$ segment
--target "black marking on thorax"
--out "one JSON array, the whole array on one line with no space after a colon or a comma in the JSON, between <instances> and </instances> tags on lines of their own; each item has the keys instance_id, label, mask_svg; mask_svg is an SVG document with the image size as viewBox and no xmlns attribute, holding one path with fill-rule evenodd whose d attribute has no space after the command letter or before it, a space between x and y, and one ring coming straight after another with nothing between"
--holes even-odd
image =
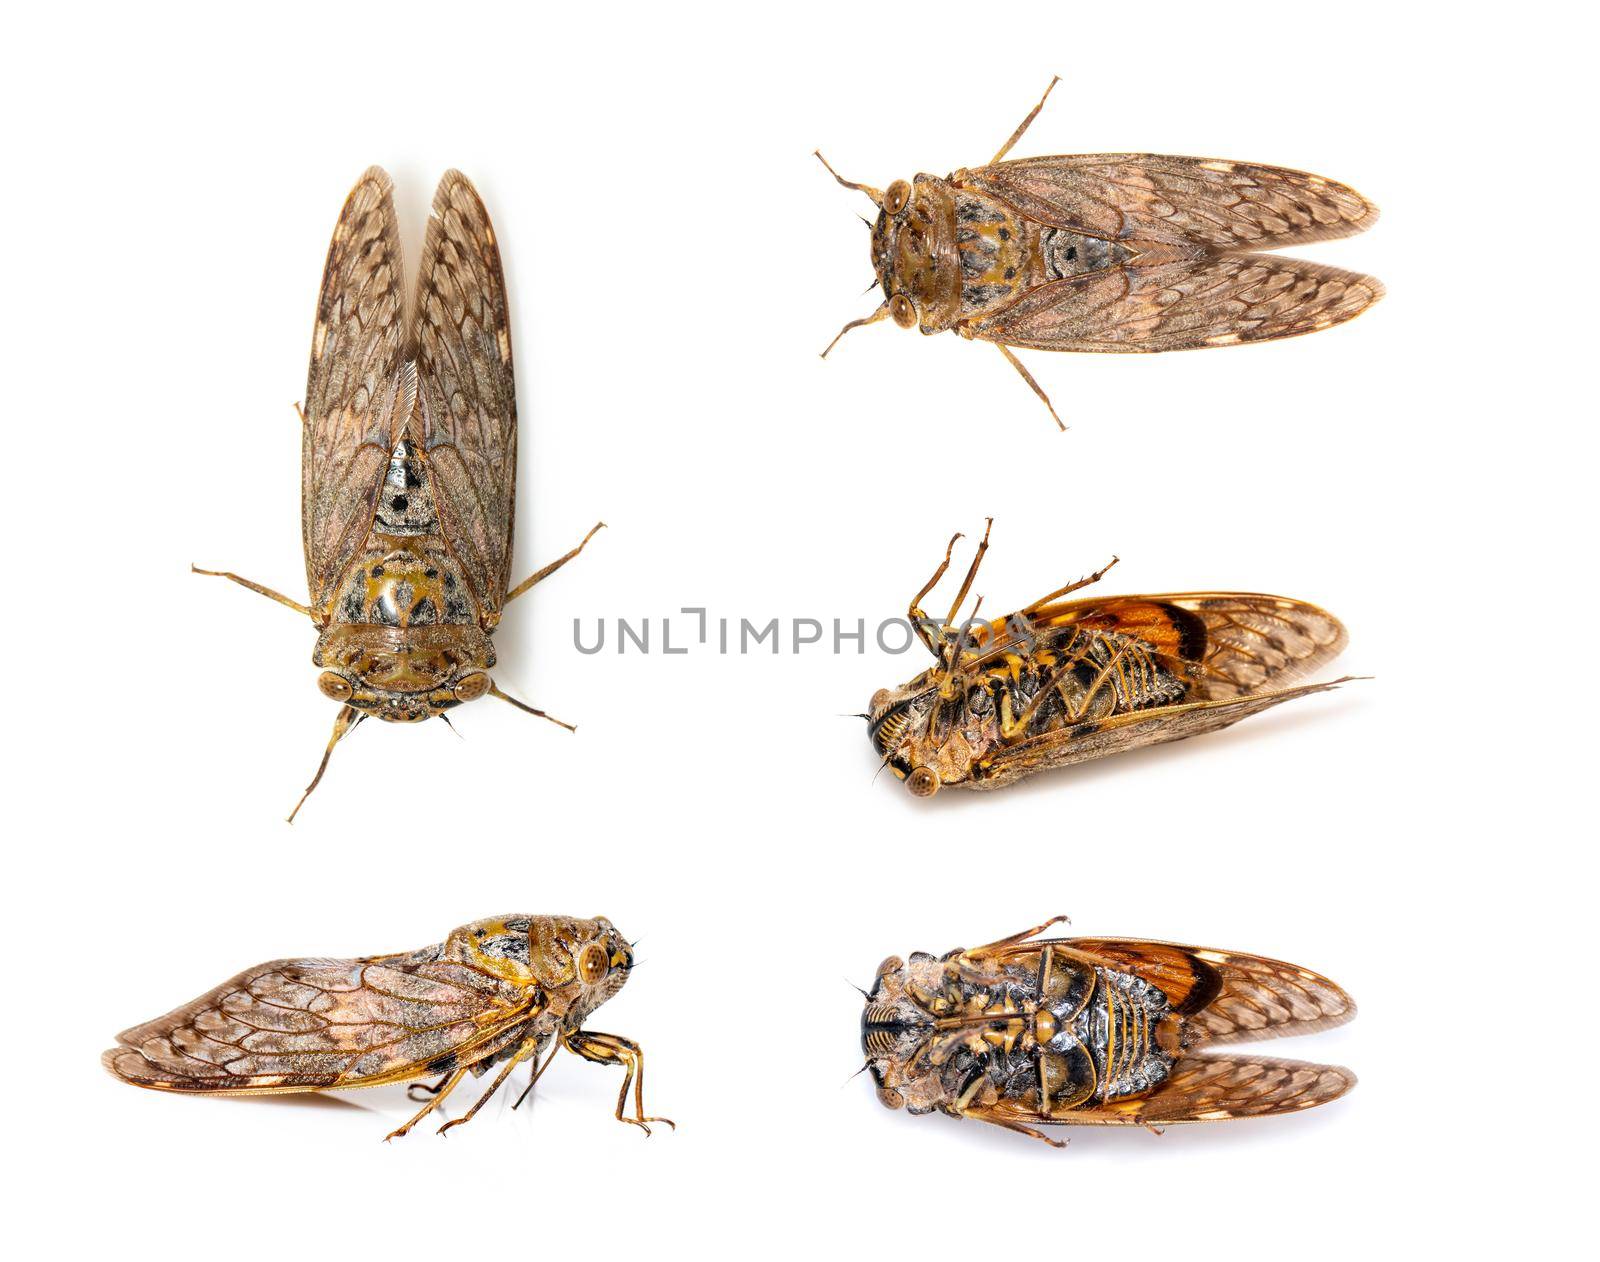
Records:
<instances>
[{"instance_id":1,"label":"black marking on thorax","mask_svg":"<svg viewBox=\"0 0 1600 1262\"><path fill-rule=\"evenodd\" d=\"M1125 264L1133 257L1132 252L1119 243L1055 227L1046 227L1040 234L1040 251L1047 279L1052 281Z\"/></svg>"},{"instance_id":2,"label":"black marking on thorax","mask_svg":"<svg viewBox=\"0 0 1600 1262\"><path fill-rule=\"evenodd\" d=\"M395 536L410 537L438 533L439 526L431 489L424 475L421 461L408 442L403 438L395 445L377 504L373 528L376 532Z\"/></svg>"}]
</instances>

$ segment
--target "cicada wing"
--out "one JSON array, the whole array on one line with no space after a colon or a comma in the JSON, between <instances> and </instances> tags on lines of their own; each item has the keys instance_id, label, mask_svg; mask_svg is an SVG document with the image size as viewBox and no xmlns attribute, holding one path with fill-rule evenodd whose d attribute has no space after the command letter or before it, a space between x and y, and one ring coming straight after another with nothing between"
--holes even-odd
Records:
<instances>
[{"instance_id":1,"label":"cicada wing","mask_svg":"<svg viewBox=\"0 0 1600 1262\"><path fill-rule=\"evenodd\" d=\"M1349 186L1301 171L1244 162L1149 154L1103 154L1044 157L1004 162L958 173L958 183L998 197L1037 222L1120 241L1151 241L1198 248L1213 253L1269 249L1349 236L1373 226L1379 210Z\"/></svg>"},{"instance_id":2,"label":"cicada wing","mask_svg":"<svg viewBox=\"0 0 1600 1262\"><path fill-rule=\"evenodd\" d=\"M444 537L472 587L482 615L493 624L503 604L509 582L515 495L517 424L507 294L497 242L487 212L469 180L454 169L443 176L434 197L416 289L414 322L421 409L421 438Z\"/></svg>"},{"instance_id":3,"label":"cicada wing","mask_svg":"<svg viewBox=\"0 0 1600 1262\"><path fill-rule=\"evenodd\" d=\"M390 180L384 170L374 166L365 172L346 200L329 247L319 299L306 391L302 455L302 528L311 609L324 615L335 596L335 585L367 535L390 454L412 405L413 390L404 366L406 341L402 259Z\"/></svg>"},{"instance_id":4,"label":"cicada wing","mask_svg":"<svg viewBox=\"0 0 1600 1262\"><path fill-rule=\"evenodd\" d=\"M1356 1076L1344 1067L1244 1055L1188 1055L1176 1061L1168 1078L1149 1094L1116 1100L1072 1112L1065 1120L1080 1124L1121 1124L1162 1125L1278 1115L1302 1110L1338 1099L1356 1085Z\"/></svg>"},{"instance_id":5,"label":"cicada wing","mask_svg":"<svg viewBox=\"0 0 1600 1262\"><path fill-rule=\"evenodd\" d=\"M1302 966L1255 955L1168 943L1129 939L1074 937L1066 945L1114 969L1135 974L1161 990L1184 1021L1183 1044L1186 1049L1212 1043L1236 1043L1307 1034L1341 1025L1355 1017L1357 1007L1350 995L1326 977Z\"/></svg>"},{"instance_id":6,"label":"cicada wing","mask_svg":"<svg viewBox=\"0 0 1600 1262\"><path fill-rule=\"evenodd\" d=\"M1337 618L1314 604L1274 595L1242 592L1200 592L1083 599L1028 610L1028 623L1042 634L1075 627L1090 627L1129 636L1153 647L1175 673L1193 682L1195 700L1231 699L1290 684L1329 664L1347 646L1347 632Z\"/></svg>"},{"instance_id":7,"label":"cicada wing","mask_svg":"<svg viewBox=\"0 0 1600 1262\"><path fill-rule=\"evenodd\" d=\"M1199 701L1135 711L1073 724L1005 746L985 760L976 787L998 787L1032 771L1071 765L1117 753L1183 739L1226 728L1240 720L1294 699L1335 688L1351 679L1346 677L1331 681L1254 694L1231 700Z\"/></svg>"},{"instance_id":8,"label":"cicada wing","mask_svg":"<svg viewBox=\"0 0 1600 1262\"><path fill-rule=\"evenodd\" d=\"M1383 286L1372 277L1323 265L1265 254L1204 255L1142 267L1135 263L1064 278L1037 287L995 315L969 323L965 330L975 337L1016 347L1073 352L1134 353L1180 350L1291 337L1322 330L1355 317L1383 296Z\"/></svg>"},{"instance_id":9,"label":"cicada wing","mask_svg":"<svg viewBox=\"0 0 1600 1262\"><path fill-rule=\"evenodd\" d=\"M441 1065L465 1064L484 1057L513 1037L528 1011L502 994L493 978L447 961L407 962L391 960L307 959L274 961L248 970L181 1008L118 1035L119 1046L102 1054L106 1069L129 1084L170 1091L250 1094L370 1085L410 1079Z\"/></svg>"}]
</instances>

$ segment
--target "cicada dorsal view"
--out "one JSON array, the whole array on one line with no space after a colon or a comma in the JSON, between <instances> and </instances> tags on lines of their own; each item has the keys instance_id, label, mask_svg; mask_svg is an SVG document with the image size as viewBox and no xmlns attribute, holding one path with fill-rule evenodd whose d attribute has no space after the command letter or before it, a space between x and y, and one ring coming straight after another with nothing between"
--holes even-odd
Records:
<instances>
[{"instance_id":1,"label":"cicada dorsal view","mask_svg":"<svg viewBox=\"0 0 1600 1262\"><path fill-rule=\"evenodd\" d=\"M928 797L944 786L992 790L1038 771L1217 730L1289 700L1337 687L1351 677L1310 684L1295 683L1331 661L1346 645L1343 624L1319 607L1286 597L1242 592L1203 592L1063 600L1066 596L1101 579L1111 566L1059 589L1001 619L955 623L989 543L987 530L945 620L928 618L920 603L946 573L958 535L952 538L942 563L910 604L908 619L938 663L899 688L878 690L870 703L869 736L882 761L914 794Z\"/></svg>"},{"instance_id":2,"label":"cicada dorsal view","mask_svg":"<svg viewBox=\"0 0 1600 1262\"><path fill-rule=\"evenodd\" d=\"M1340 987L1309 969L1253 955L1136 939L1100 938L1037 939L1062 916L1035 928L980 948L885 959L865 1000L861 1032L864 1051L882 1104L920 1114L936 1111L995 1124L1063 1147L1036 1128L1051 1125L1164 1125L1291 1113L1328 1102L1351 1090L1356 1077L1344 1068L1247 1055L1206 1053L1208 1045L1251 1042L1319 1031L1353 1018L1356 1005Z\"/></svg>"},{"instance_id":3,"label":"cicada dorsal view","mask_svg":"<svg viewBox=\"0 0 1600 1262\"><path fill-rule=\"evenodd\" d=\"M318 784L336 743L368 716L401 723L420 722L487 694L541 717L552 717L502 693L488 672L497 662L491 638L506 605L578 554L599 525L578 546L515 586L510 583L516 474L517 420L507 295L497 240L484 206L466 176L449 171L437 186L418 273L408 296L389 176L376 166L365 173L346 200L329 249L317 309L302 425L302 528L309 597L304 604L228 571L196 570L231 579L309 617L319 633L312 661L322 668L319 689L341 706L323 759L294 812Z\"/></svg>"},{"instance_id":4,"label":"cicada dorsal view","mask_svg":"<svg viewBox=\"0 0 1600 1262\"><path fill-rule=\"evenodd\" d=\"M623 1066L624 1077L615 1112L617 1119L650 1130L650 1122L672 1122L643 1113L643 1052L628 1038L582 1029L589 1016L623 987L634 964L631 948L608 920L545 915L508 915L478 920L454 930L444 942L409 952L348 959L288 959L255 966L163 1017L124 1031L101 1059L112 1075L133 1085L169 1092L224 1095L276 1094L378 1086L438 1075L438 1083L413 1087L428 1098L422 1110L387 1137L402 1136L441 1104L468 1073L481 1078L495 1064L501 1067L488 1088L464 1115L440 1127L440 1133L469 1121L521 1063L532 1063L531 1080L516 1103L520 1105L561 1047L596 1064Z\"/></svg>"},{"instance_id":5,"label":"cicada dorsal view","mask_svg":"<svg viewBox=\"0 0 1600 1262\"><path fill-rule=\"evenodd\" d=\"M1073 155L1003 160L1045 104L1043 98L987 165L939 177L923 173L883 189L834 177L871 198L880 210L872 229L872 261L884 301L870 316L850 321L840 333L885 319L929 335L946 331L995 344L1061 423L1048 397L1010 348L1092 352L1149 352L1222 346L1308 334L1347 321L1377 301L1384 289L1373 277L1262 252L1352 235L1376 223L1378 209L1347 185L1305 172L1247 162L1136 153Z\"/></svg>"}]
</instances>

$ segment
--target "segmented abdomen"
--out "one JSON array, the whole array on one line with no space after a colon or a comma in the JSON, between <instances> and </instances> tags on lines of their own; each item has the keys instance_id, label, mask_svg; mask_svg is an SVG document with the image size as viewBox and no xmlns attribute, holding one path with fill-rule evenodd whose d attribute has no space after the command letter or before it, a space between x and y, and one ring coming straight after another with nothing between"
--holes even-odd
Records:
<instances>
[{"instance_id":1,"label":"segmented abdomen","mask_svg":"<svg viewBox=\"0 0 1600 1262\"><path fill-rule=\"evenodd\" d=\"M1034 706L1028 722L1028 733L1037 734L1081 722L1178 703L1186 699L1191 685L1167 667L1149 645L1137 639L1112 632L1073 628L1064 639L1040 645L1026 658L1016 658L989 673L990 689L999 689L1015 723Z\"/></svg>"}]
</instances>

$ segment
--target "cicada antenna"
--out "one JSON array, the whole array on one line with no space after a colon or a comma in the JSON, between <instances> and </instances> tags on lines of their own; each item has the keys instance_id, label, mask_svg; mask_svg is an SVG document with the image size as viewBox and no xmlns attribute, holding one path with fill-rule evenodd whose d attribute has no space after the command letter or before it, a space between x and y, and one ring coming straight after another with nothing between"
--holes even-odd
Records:
<instances>
[{"instance_id":1,"label":"cicada antenna","mask_svg":"<svg viewBox=\"0 0 1600 1262\"><path fill-rule=\"evenodd\" d=\"M489 690L489 694L500 699L529 714L543 718L571 732L577 731L575 725L567 723L504 693L498 686L491 682Z\"/></svg>"}]
</instances>

